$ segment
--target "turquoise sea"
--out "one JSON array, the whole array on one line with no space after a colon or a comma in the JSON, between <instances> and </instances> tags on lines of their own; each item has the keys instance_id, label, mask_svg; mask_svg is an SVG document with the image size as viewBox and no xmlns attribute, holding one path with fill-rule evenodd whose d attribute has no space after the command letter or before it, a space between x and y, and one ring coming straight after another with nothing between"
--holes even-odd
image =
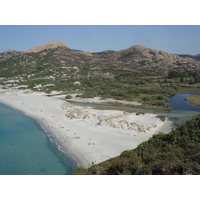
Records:
<instances>
[{"instance_id":1,"label":"turquoise sea","mask_svg":"<svg viewBox=\"0 0 200 200\"><path fill-rule=\"evenodd\" d=\"M46 133L42 128L37 121L24 115L24 114L7 106L3 104L0 104L0 175L60 175L71 174L72 170L78 166L73 159L59 151L58 143L50 138L50 134Z\"/></svg>"}]
</instances>

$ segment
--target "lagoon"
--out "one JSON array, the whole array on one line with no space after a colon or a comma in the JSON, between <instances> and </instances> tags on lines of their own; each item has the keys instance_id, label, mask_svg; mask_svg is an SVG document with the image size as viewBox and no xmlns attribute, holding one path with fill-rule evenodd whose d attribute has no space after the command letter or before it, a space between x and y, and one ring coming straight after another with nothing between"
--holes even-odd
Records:
<instances>
[{"instance_id":1,"label":"lagoon","mask_svg":"<svg viewBox=\"0 0 200 200\"><path fill-rule=\"evenodd\" d=\"M186 121L190 119L194 116L198 115L200 112L200 107L195 106L185 101L185 98L191 96L198 94L200 93L186 93L184 94L178 94L173 96L168 99L167 104L168 102L171 106L171 111L155 110L139 108L122 106L108 106L102 105L103 107L111 107L127 109L145 112L150 113L154 113L160 115L166 116L169 120L173 122L172 127L172 128L176 128L177 127ZM88 106L90 107L101 106L101 105L91 104L76 102L71 102L72 104L82 106Z\"/></svg>"}]
</instances>

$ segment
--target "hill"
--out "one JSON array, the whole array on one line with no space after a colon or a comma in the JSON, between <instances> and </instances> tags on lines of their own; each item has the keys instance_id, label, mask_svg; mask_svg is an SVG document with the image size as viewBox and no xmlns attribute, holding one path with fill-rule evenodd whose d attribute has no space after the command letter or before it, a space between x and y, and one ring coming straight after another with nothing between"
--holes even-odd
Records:
<instances>
[{"instance_id":1,"label":"hill","mask_svg":"<svg viewBox=\"0 0 200 200\"><path fill-rule=\"evenodd\" d=\"M93 166L88 169L78 168L73 171L73 175L128 175L170 175L174 174L179 175L195 175L200 174L200 114L185 123L175 130L172 131L168 134L161 134L155 135L147 141L140 144L136 149L122 152L120 156L113 158L99 164Z\"/></svg>"},{"instance_id":2,"label":"hill","mask_svg":"<svg viewBox=\"0 0 200 200\"><path fill-rule=\"evenodd\" d=\"M13 50L6 51L0 54L0 63L1 77L16 77L19 75L23 76L22 72L28 75L35 72L37 75L41 75L48 71L52 71L51 75L53 75L56 79L56 75L60 77L68 72L75 74L78 80L80 72L84 70L87 74L87 76L105 76L110 73L115 76L125 72L134 72L134 74L151 75L168 75L169 71L176 70L180 71L195 72L200 71L200 62L188 57L182 59L180 56L161 51L155 50L138 45L130 47L130 48L118 51L106 51L95 53L79 51L70 49L63 42L52 42L45 45L37 47L34 47L24 52L12 51ZM6 74L7 70L13 73ZM74 73L74 71L79 71L79 73ZM85 69L87 68L90 72L90 73Z\"/></svg>"},{"instance_id":3,"label":"hill","mask_svg":"<svg viewBox=\"0 0 200 200\"><path fill-rule=\"evenodd\" d=\"M188 58L181 58L175 54L171 54L166 52L154 50L140 45L136 45L131 47L130 48L118 51L106 51L98 53L96 53L92 54L96 57L100 58L107 59L117 62L118 61L123 67L121 68L128 70L133 70L139 73L143 72L144 75L168 75L169 70L173 70L186 71L184 70L193 71L199 71L200 67L200 62L196 62L195 60ZM124 65L122 65L123 62Z\"/></svg>"},{"instance_id":4,"label":"hill","mask_svg":"<svg viewBox=\"0 0 200 200\"><path fill-rule=\"evenodd\" d=\"M52 42L42 46L32 48L24 52L10 50L0 53L0 84L4 87L11 87L41 91L48 93L55 91L62 93L75 93L84 98L92 97L113 98L120 100L136 101L151 106L156 106L165 107L166 100L169 96L179 92L179 88L172 87L175 85L184 85L198 84L200 81L200 62L190 58L182 58L177 55L170 54L166 52L155 50L138 45L119 51L106 51L93 53L74 50L67 47L64 43L58 42Z\"/></svg>"},{"instance_id":5,"label":"hill","mask_svg":"<svg viewBox=\"0 0 200 200\"><path fill-rule=\"evenodd\" d=\"M200 61L200 54L194 55L183 54L179 54L180 57L186 58L186 57L194 59L198 61Z\"/></svg>"}]
</instances>

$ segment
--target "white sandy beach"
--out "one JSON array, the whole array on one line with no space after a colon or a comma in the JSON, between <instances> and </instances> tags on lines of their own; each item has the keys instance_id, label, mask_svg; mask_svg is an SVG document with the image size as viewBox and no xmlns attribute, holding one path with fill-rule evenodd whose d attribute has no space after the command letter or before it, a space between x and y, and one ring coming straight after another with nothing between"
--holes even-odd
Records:
<instances>
[{"instance_id":1,"label":"white sandy beach","mask_svg":"<svg viewBox=\"0 0 200 200\"><path fill-rule=\"evenodd\" d=\"M0 89L0 102L19 110L23 112L27 115L35 118L40 121L41 124L46 127L60 143L62 150L76 158L80 166L87 168L93 164L99 163L108 159L119 155L123 151L136 148L140 143L150 138L154 134L161 132L161 131L166 133L171 130L171 122L169 121L163 122L153 114L137 115L134 113L128 113L123 111L109 110L96 110L92 108L86 107L75 106L56 97L48 97L45 93L37 92L32 92L28 90L18 90L8 89L6 90Z\"/></svg>"}]
</instances>

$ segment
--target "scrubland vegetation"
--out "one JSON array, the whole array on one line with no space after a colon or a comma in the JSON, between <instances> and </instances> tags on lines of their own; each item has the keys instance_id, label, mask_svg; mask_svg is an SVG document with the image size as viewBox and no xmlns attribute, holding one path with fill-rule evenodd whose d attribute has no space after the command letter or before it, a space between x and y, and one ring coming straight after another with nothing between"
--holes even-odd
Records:
<instances>
[{"instance_id":1,"label":"scrubland vegetation","mask_svg":"<svg viewBox=\"0 0 200 200\"><path fill-rule=\"evenodd\" d=\"M113 98L117 100L136 101L143 104L143 107L154 109L158 108L167 110L171 108L166 102L169 97L178 93L193 92L199 91L200 84L198 81L191 83L191 78L181 78L182 75L175 77L171 76L176 73L169 74L169 77L155 76L144 76L140 74L132 72L125 72L121 70L110 72L109 70L101 71L96 70L92 71L86 66L82 66L78 68L65 69L53 67L49 64L44 67L33 67L26 72L30 72L30 74L23 74L16 70L15 75L12 79L12 74L8 73L4 73L5 80L14 79L19 80L10 84L13 85L17 85L24 89L24 85L26 85L28 89L43 91L50 94L53 91L59 91L63 94L74 93L78 93L77 97L86 98L101 97L102 99L109 98ZM3 79L0 83L5 85L5 81ZM112 74L112 77L104 75L106 74Z\"/></svg>"},{"instance_id":2,"label":"scrubland vegetation","mask_svg":"<svg viewBox=\"0 0 200 200\"><path fill-rule=\"evenodd\" d=\"M72 50L67 48L47 49L40 52L34 53L6 52L0 56L4 58L0 63L0 76L1 74L0 84L5 86L9 85L9 87L17 86L22 89L28 88L29 89L50 93L53 91L57 91L63 94L76 93L79 97L86 98L98 97L105 98L113 98L117 100L136 101L143 104L143 107L166 109L171 108L166 102L169 97L179 93L199 91L200 83L200 74L195 67L198 64L191 60L189 64L190 68L185 65L188 61L183 60L173 55L166 57L165 53L159 52L141 47L134 47L121 52L115 52L111 51L107 52L93 53L91 57L81 52ZM148 59L142 55L146 52ZM167 58L176 59L172 62ZM177 64L172 65L173 62ZM166 62L168 63L166 68Z\"/></svg>"},{"instance_id":3,"label":"scrubland vegetation","mask_svg":"<svg viewBox=\"0 0 200 200\"><path fill-rule=\"evenodd\" d=\"M120 156L113 158L99 164L91 166L89 169L78 168L73 171L74 176L75 175L89 174L93 175L97 174L112 175L124 175L122 174L131 175L169 175L173 174L182 175L194 174L195 175L200 174L200 114L185 123L175 130L172 130L169 134L165 134L161 133L152 137L152 138L147 141L140 144L136 149L122 152Z\"/></svg>"}]
</instances>

